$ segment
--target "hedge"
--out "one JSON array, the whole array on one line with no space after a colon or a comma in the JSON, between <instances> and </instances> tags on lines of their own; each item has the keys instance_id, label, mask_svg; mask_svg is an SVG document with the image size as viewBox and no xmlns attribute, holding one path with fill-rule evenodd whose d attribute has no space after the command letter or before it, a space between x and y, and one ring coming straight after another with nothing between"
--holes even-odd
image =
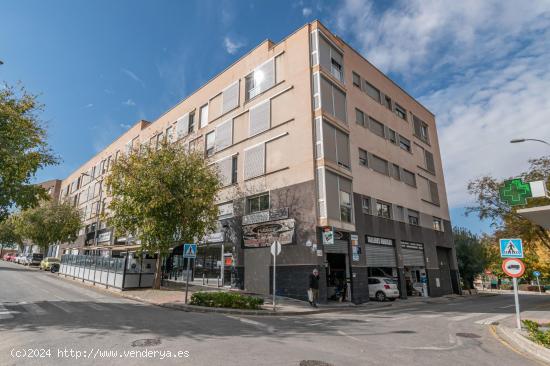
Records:
<instances>
[{"instance_id":1,"label":"hedge","mask_svg":"<svg viewBox=\"0 0 550 366\"><path fill-rule=\"evenodd\" d=\"M234 292L197 292L192 295L190 303L192 305L212 307L259 310L264 302L265 301L261 298L241 294Z\"/></svg>"},{"instance_id":2,"label":"hedge","mask_svg":"<svg viewBox=\"0 0 550 366\"><path fill-rule=\"evenodd\" d=\"M542 345L547 348L550 348L550 329L542 330L540 329L540 325L536 322L529 320L523 320L523 323L527 330L529 335L530 339L535 342Z\"/></svg>"}]
</instances>

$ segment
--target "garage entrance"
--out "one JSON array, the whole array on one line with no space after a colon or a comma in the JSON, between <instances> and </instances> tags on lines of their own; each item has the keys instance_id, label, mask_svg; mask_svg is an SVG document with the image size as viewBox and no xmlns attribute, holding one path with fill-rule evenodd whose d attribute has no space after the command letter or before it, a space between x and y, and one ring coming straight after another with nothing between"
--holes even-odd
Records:
<instances>
[{"instance_id":1,"label":"garage entrance","mask_svg":"<svg viewBox=\"0 0 550 366\"><path fill-rule=\"evenodd\" d=\"M350 287L349 285L350 281L349 270L348 255L343 253L327 253L327 264L326 277L327 287L327 296L328 300L337 301L350 301Z\"/></svg>"}]
</instances>

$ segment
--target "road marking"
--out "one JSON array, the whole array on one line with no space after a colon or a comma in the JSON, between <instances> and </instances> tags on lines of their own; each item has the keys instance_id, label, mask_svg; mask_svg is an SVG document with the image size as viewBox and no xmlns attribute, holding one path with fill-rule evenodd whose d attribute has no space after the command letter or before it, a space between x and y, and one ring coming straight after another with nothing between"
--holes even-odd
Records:
<instances>
[{"instance_id":1,"label":"road marking","mask_svg":"<svg viewBox=\"0 0 550 366\"><path fill-rule=\"evenodd\" d=\"M423 314L419 316L422 318L436 318L441 316L443 314Z\"/></svg>"},{"instance_id":2,"label":"road marking","mask_svg":"<svg viewBox=\"0 0 550 366\"><path fill-rule=\"evenodd\" d=\"M84 303L88 306L94 309L95 310L101 311L105 311L110 310L107 307L100 305L96 303Z\"/></svg>"},{"instance_id":3,"label":"road marking","mask_svg":"<svg viewBox=\"0 0 550 366\"><path fill-rule=\"evenodd\" d=\"M71 306L67 306L67 305L60 302L58 302L48 301L47 303L67 313L71 313L75 311L74 310Z\"/></svg>"},{"instance_id":4,"label":"road marking","mask_svg":"<svg viewBox=\"0 0 550 366\"><path fill-rule=\"evenodd\" d=\"M32 314L35 315L42 315L46 313L46 310L42 309L41 307L34 303L29 303L25 302L20 304L27 312Z\"/></svg>"},{"instance_id":5,"label":"road marking","mask_svg":"<svg viewBox=\"0 0 550 366\"><path fill-rule=\"evenodd\" d=\"M344 332L339 330L339 331L336 332L341 335L356 341L361 342L362 342L362 340L353 336L349 335Z\"/></svg>"},{"instance_id":6,"label":"road marking","mask_svg":"<svg viewBox=\"0 0 550 366\"><path fill-rule=\"evenodd\" d=\"M467 314L451 317L450 316L449 320L454 321L461 321L475 317L483 315L489 315L486 313L467 313Z\"/></svg>"},{"instance_id":7,"label":"road marking","mask_svg":"<svg viewBox=\"0 0 550 366\"><path fill-rule=\"evenodd\" d=\"M479 320L475 322L477 324L488 325L508 317L512 315L510 314L500 314L495 316Z\"/></svg>"},{"instance_id":8,"label":"road marking","mask_svg":"<svg viewBox=\"0 0 550 366\"><path fill-rule=\"evenodd\" d=\"M516 306L514 305L516 304L513 304L509 305L498 307L500 309L508 308Z\"/></svg>"},{"instance_id":9,"label":"road marking","mask_svg":"<svg viewBox=\"0 0 550 366\"><path fill-rule=\"evenodd\" d=\"M255 326L261 329L264 329L271 333L275 332L275 328L264 323L263 323L249 319L232 316L227 315L229 316L226 317L236 320L238 320L243 323Z\"/></svg>"}]
</instances>

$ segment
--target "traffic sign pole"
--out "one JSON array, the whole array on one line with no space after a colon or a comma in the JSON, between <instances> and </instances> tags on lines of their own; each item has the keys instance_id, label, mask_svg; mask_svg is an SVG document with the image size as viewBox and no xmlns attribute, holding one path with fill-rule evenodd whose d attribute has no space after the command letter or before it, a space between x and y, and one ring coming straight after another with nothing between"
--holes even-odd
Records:
<instances>
[{"instance_id":1,"label":"traffic sign pole","mask_svg":"<svg viewBox=\"0 0 550 366\"><path fill-rule=\"evenodd\" d=\"M279 242L275 241L275 247L276 245L275 253L273 256L274 260L273 258L273 311L276 311L276 262L277 254L276 250L277 250L278 243Z\"/></svg>"},{"instance_id":2,"label":"traffic sign pole","mask_svg":"<svg viewBox=\"0 0 550 366\"><path fill-rule=\"evenodd\" d=\"M520 310L519 301L517 279L516 277L513 277L514 298L515 300L516 320L517 330L521 330Z\"/></svg>"},{"instance_id":3,"label":"traffic sign pole","mask_svg":"<svg viewBox=\"0 0 550 366\"><path fill-rule=\"evenodd\" d=\"M539 280L539 277L538 276L536 277L537 281L537 285L539 290L539 294L542 294Z\"/></svg>"},{"instance_id":4,"label":"traffic sign pole","mask_svg":"<svg viewBox=\"0 0 550 366\"><path fill-rule=\"evenodd\" d=\"M191 258L187 258L187 270L186 283L185 300L185 304L187 304L188 298L188 294L189 280L189 276L190 264Z\"/></svg>"}]
</instances>

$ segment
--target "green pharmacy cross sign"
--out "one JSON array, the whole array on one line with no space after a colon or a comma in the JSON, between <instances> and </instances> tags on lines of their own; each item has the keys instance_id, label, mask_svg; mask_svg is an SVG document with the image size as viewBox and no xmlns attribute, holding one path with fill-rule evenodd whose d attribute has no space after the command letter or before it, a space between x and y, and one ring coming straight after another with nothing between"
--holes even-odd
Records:
<instances>
[{"instance_id":1,"label":"green pharmacy cross sign","mask_svg":"<svg viewBox=\"0 0 550 366\"><path fill-rule=\"evenodd\" d=\"M531 184L523 182L520 178L515 178L517 179L506 180L503 185L499 190L500 199L511 206L520 205L525 205L527 202L527 198L533 197L531 188Z\"/></svg>"}]
</instances>

